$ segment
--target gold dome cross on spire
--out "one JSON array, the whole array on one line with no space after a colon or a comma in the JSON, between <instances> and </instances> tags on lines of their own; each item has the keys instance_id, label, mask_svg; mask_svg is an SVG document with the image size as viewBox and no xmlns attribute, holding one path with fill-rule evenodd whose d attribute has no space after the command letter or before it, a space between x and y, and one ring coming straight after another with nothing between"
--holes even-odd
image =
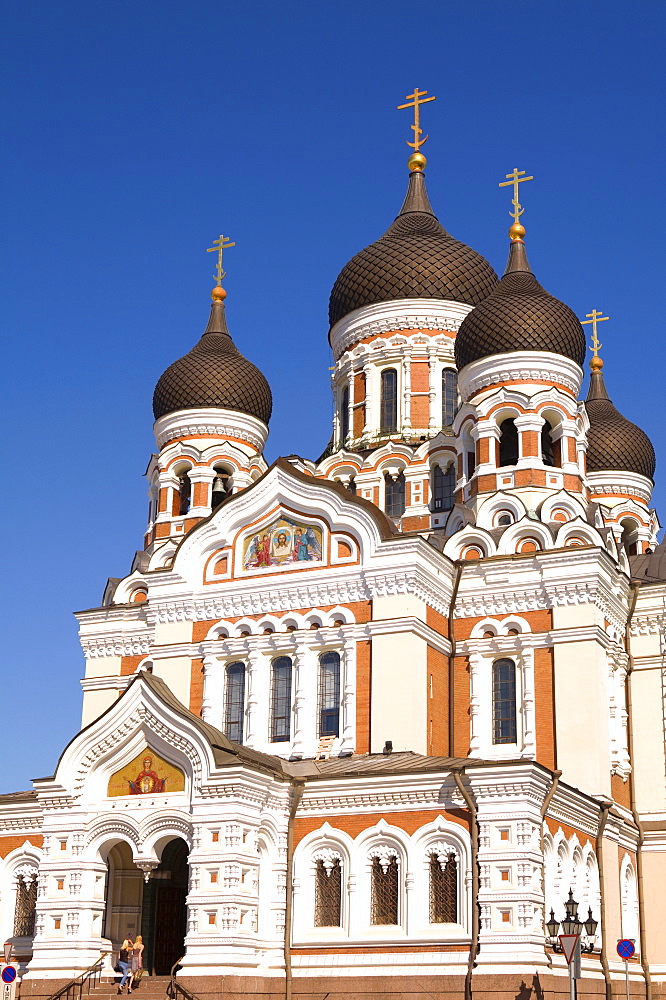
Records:
<instances>
[{"instance_id":1,"label":"gold dome cross on spire","mask_svg":"<svg viewBox=\"0 0 666 1000\"><path fill-rule=\"evenodd\" d=\"M598 322L609 320L610 317L602 315L602 311L598 311L594 308L591 313L586 315L586 319L581 321L581 325L592 325L591 349L593 353L593 358L591 359L590 366L593 371L599 370L603 367L603 363L602 359L598 357L598 353L603 345L598 339L597 326Z\"/></svg>"},{"instance_id":2,"label":"gold dome cross on spire","mask_svg":"<svg viewBox=\"0 0 666 1000\"><path fill-rule=\"evenodd\" d=\"M212 248L208 248L206 252L217 252L218 256L216 274L213 276L216 281L216 289L221 289L223 279L226 275L222 263L224 250L228 249L236 245L235 242L230 242L230 238L220 235L218 239L214 240ZM218 294L212 297L225 297Z\"/></svg>"},{"instance_id":3,"label":"gold dome cross on spire","mask_svg":"<svg viewBox=\"0 0 666 1000\"><path fill-rule=\"evenodd\" d=\"M507 180L500 182L498 186L503 187L512 185L514 189L512 203L515 211L509 211L509 215L514 219L514 223L509 230L509 234L512 240L521 239L525 234L525 230L519 220L525 210L519 201L519 184L525 182L533 180L534 176L525 176L526 171L519 171L515 167L513 172L506 175Z\"/></svg>"},{"instance_id":4,"label":"gold dome cross on spire","mask_svg":"<svg viewBox=\"0 0 666 1000\"><path fill-rule=\"evenodd\" d=\"M420 105L436 100L436 96L427 96L427 90L421 91L415 87L413 93L405 96L406 103L397 107L398 110L414 108L414 122L411 127L414 133L414 142L406 141L407 145L413 148L414 152L410 157L408 163L410 170L423 170L427 161L420 151L420 147L429 139L428 135L423 136L423 131L420 126Z\"/></svg>"}]
</instances>

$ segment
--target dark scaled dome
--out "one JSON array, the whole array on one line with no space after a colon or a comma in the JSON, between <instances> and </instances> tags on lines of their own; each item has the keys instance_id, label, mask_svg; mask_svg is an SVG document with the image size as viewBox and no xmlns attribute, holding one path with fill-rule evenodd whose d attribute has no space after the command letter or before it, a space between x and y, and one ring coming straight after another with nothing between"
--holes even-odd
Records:
<instances>
[{"instance_id":1,"label":"dark scaled dome","mask_svg":"<svg viewBox=\"0 0 666 1000\"><path fill-rule=\"evenodd\" d=\"M169 366L159 379L154 392L153 407L155 419L179 410L201 408L221 408L249 414L268 424L272 409L272 395L267 380L261 372L237 350L227 329L224 305L219 297L213 302L209 323L202 337L190 352Z\"/></svg>"},{"instance_id":2,"label":"dark scaled dome","mask_svg":"<svg viewBox=\"0 0 666 1000\"><path fill-rule=\"evenodd\" d=\"M342 269L332 289L329 306L329 318L331 326L356 309L377 303L408 298L441 299L476 305L490 293L497 283L497 276L490 264L477 252L450 236L434 215L427 196L424 174L420 171L411 171L406 199L398 216L382 237L354 256Z\"/></svg>"},{"instance_id":3,"label":"dark scaled dome","mask_svg":"<svg viewBox=\"0 0 666 1000\"><path fill-rule=\"evenodd\" d=\"M646 433L620 414L608 397L601 370L593 370L585 406L591 423L588 433L587 472L616 471L636 473L653 481L656 464L655 451Z\"/></svg>"},{"instance_id":4,"label":"dark scaled dome","mask_svg":"<svg viewBox=\"0 0 666 1000\"><path fill-rule=\"evenodd\" d=\"M465 318L458 332L455 343L455 358L459 369L484 357L521 351L543 351L562 355L569 358L582 367L586 353L585 336L578 318L568 306L545 291L530 270L522 240L516 240L511 244L508 264L504 275L490 295Z\"/></svg>"}]
</instances>

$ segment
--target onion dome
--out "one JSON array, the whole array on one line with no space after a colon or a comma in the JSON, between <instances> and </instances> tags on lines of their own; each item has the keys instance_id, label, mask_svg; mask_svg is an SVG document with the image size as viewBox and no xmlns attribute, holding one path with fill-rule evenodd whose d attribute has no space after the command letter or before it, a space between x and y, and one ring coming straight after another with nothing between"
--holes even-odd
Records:
<instances>
[{"instance_id":1,"label":"onion dome","mask_svg":"<svg viewBox=\"0 0 666 1000\"><path fill-rule=\"evenodd\" d=\"M482 358L494 355L526 351L540 351L562 355L583 366L586 348L584 332L578 318L568 306L545 291L531 271L522 239L518 237L512 240L505 274L488 297L468 315L462 323L455 342L455 358L459 369ZM518 225L517 230L525 231Z\"/></svg>"},{"instance_id":2,"label":"onion dome","mask_svg":"<svg viewBox=\"0 0 666 1000\"><path fill-rule=\"evenodd\" d=\"M644 431L624 417L614 406L608 396L601 370L603 361L595 356L591 361L592 373L585 406L590 422L588 434L587 472L617 471L634 473L653 480L656 464L655 452L651 442Z\"/></svg>"},{"instance_id":3,"label":"onion dome","mask_svg":"<svg viewBox=\"0 0 666 1000\"><path fill-rule=\"evenodd\" d=\"M497 283L497 276L488 261L474 250L450 236L435 216L428 199L422 167L426 158L416 154L410 158L410 175L407 193L399 215L381 238L358 253L343 267L332 289L329 306L329 318L331 326L356 309L382 302L411 298L450 300L476 306L490 293Z\"/></svg>"},{"instance_id":4,"label":"onion dome","mask_svg":"<svg viewBox=\"0 0 666 1000\"><path fill-rule=\"evenodd\" d=\"M202 337L189 353L169 366L159 379L154 392L153 405L155 419L179 410L205 408L220 408L249 414L268 424L272 409L272 395L267 380L258 368L249 361L237 350L227 329L224 302L226 294L221 287L215 287L212 294L213 301L208 325Z\"/></svg>"}]
</instances>

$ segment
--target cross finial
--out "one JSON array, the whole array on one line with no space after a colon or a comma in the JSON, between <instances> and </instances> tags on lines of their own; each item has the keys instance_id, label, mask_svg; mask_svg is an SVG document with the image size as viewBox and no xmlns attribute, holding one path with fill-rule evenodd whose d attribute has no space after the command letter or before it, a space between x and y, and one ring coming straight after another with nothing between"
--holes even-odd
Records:
<instances>
[{"instance_id":1,"label":"cross finial","mask_svg":"<svg viewBox=\"0 0 666 1000\"><path fill-rule=\"evenodd\" d=\"M410 159L409 164L411 169L415 169L422 170L425 165L425 159L420 152L420 147L429 139L428 135L423 136L423 131L420 126L420 105L436 100L435 96L426 96L428 92L426 90L422 91L415 87L412 94L406 95L405 99L406 103L397 107L398 110L414 108L414 123L411 127L414 133L414 142L406 141L407 145L414 149L414 153Z\"/></svg>"},{"instance_id":2,"label":"cross finial","mask_svg":"<svg viewBox=\"0 0 666 1000\"><path fill-rule=\"evenodd\" d=\"M237 244L228 241L231 239L220 234L219 238L213 241L214 247L208 248L206 252L217 252L218 256L216 274L213 276L216 281L216 287L221 287L223 278L227 275L222 266L223 255L223 251Z\"/></svg>"},{"instance_id":3,"label":"cross finial","mask_svg":"<svg viewBox=\"0 0 666 1000\"><path fill-rule=\"evenodd\" d=\"M513 186L513 200L512 198L513 211L509 211L509 215L514 219L514 224L510 227L509 234L512 239L521 239L525 234L524 227L520 224L519 220L525 210L519 201L519 184L525 182L533 180L533 176L525 176L526 171L519 171L516 167L512 172L506 175L507 180L499 183L499 187Z\"/></svg>"},{"instance_id":4,"label":"cross finial","mask_svg":"<svg viewBox=\"0 0 666 1000\"><path fill-rule=\"evenodd\" d=\"M610 317L602 315L602 311L598 311L594 308L591 313L586 315L586 319L581 321L581 325L585 325L592 324L591 349L593 353L593 358L590 364L593 370L598 370L603 366L603 362L598 356L599 351L603 345L598 338L597 325L599 322L608 320Z\"/></svg>"}]
</instances>

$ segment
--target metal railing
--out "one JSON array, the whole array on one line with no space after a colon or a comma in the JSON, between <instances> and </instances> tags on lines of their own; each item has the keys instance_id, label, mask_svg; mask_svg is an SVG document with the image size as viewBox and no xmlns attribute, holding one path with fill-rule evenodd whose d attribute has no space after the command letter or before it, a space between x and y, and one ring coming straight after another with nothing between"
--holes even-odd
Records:
<instances>
[{"instance_id":1,"label":"metal railing","mask_svg":"<svg viewBox=\"0 0 666 1000\"><path fill-rule=\"evenodd\" d=\"M92 990L99 984L104 965L104 960L110 952L104 952L91 966L77 977L69 982L58 991L50 996L47 1000L80 1000L84 995L88 996Z\"/></svg>"},{"instance_id":2,"label":"metal railing","mask_svg":"<svg viewBox=\"0 0 666 1000\"><path fill-rule=\"evenodd\" d=\"M177 1000L178 996L184 1000L200 1000L176 979L176 969L182 962L184 955L171 967L170 979L167 986L166 995L170 1000Z\"/></svg>"}]
</instances>

